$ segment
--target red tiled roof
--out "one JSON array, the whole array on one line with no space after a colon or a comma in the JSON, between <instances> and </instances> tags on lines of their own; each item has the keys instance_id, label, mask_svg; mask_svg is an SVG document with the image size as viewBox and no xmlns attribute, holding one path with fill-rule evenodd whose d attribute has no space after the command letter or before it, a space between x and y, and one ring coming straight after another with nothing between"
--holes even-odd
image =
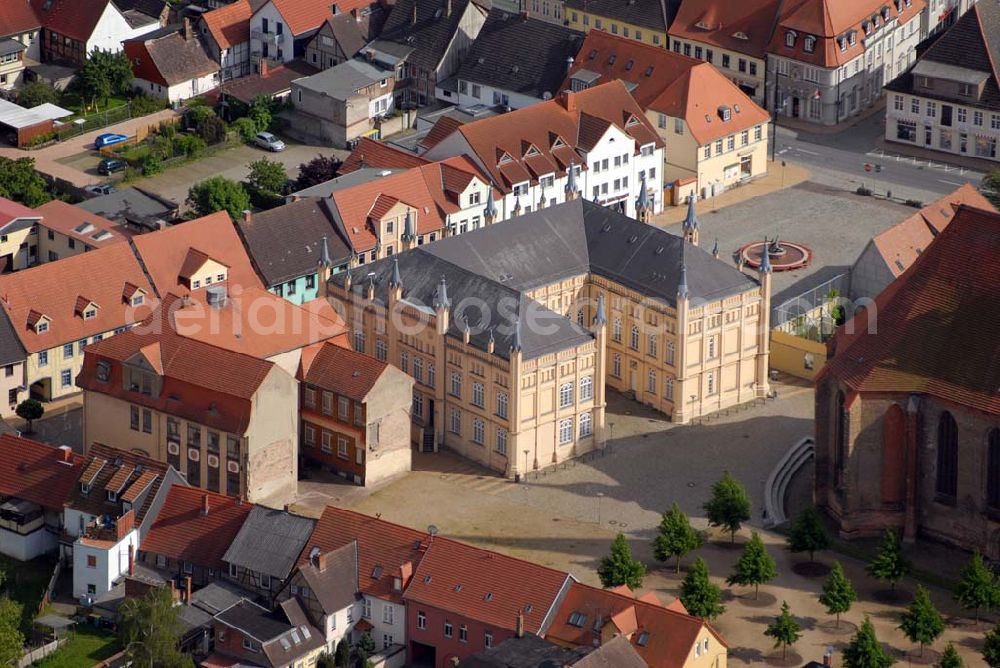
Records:
<instances>
[{"instance_id":1,"label":"red tiled roof","mask_svg":"<svg viewBox=\"0 0 1000 668\"><path fill-rule=\"evenodd\" d=\"M965 184L953 192L929 204L909 218L873 237L872 242L894 276L898 277L909 267L951 221L958 206L963 204L985 210L996 210L971 184Z\"/></svg>"},{"instance_id":2,"label":"red tiled roof","mask_svg":"<svg viewBox=\"0 0 1000 668\"><path fill-rule=\"evenodd\" d=\"M687 614L673 604L664 606L646 596L636 599L630 594L596 588L573 581L561 602L545 635L546 638L580 646L592 646L595 639L601 639L600 631L608 623L614 624L617 632L628 637L633 647L649 665L659 668L680 668L684 666L702 629L706 627L725 648L726 642L715 629L702 620ZM584 615L581 626L569 624L572 613ZM644 636L644 644L638 644L639 636Z\"/></svg>"},{"instance_id":3,"label":"red tiled roof","mask_svg":"<svg viewBox=\"0 0 1000 668\"><path fill-rule=\"evenodd\" d=\"M299 35L309 31L319 29L332 14L331 7L333 3L314 0L271 0L271 2L284 19L293 35ZM371 0L340 0L337 4L340 14L368 6Z\"/></svg>"},{"instance_id":4,"label":"red tiled roof","mask_svg":"<svg viewBox=\"0 0 1000 668\"><path fill-rule=\"evenodd\" d=\"M363 137L345 160L337 173L343 175L364 167L369 168L394 169L407 169L430 163L429 161L416 155L377 141L367 137Z\"/></svg>"},{"instance_id":5,"label":"red tiled roof","mask_svg":"<svg viewBox=\"0 0 1000 668\"><path fill-rule=\"evenodd\" d=\"M523 146L533 145L544 159L555 166L557 175L564 174L571 161L583 165L584 161L576 151L554 151L555 137L561 137L571 145L585 151L597 141L601 133L612 123L635 139L637 152L640 145L652 143L661 148L663 143L641 108L631 96L622 82L616 80L575 93L564 91L560 98L536 104L504 114L464 124L454 131L462 136L496 185L505 192L510 192L513 184L525 180L538 181L531 174L529 160L535 165L538 161L533 157L526 159ZM635 117L638 122L626 127L626 118ZM501 156L509 156L510 161L501 164Z\"/></svg>"},{"instance_id":6,"label":"red tiled roof","mask_svg":"<svg viewBox=\"0 0 1000 668\"><path fill-rule=\"evenodd\" d=\"M32 6L27 0L9 0L0 4L0 37L12 36L39 28L41 23Z\"/></svg>"},{"instance_id":7,"label":"red tiled roof","mask_svg":"<svg viewBox=\"0 0 1000 668\"><path fill-rule=\"evenodd\" d=\"M432 148L463 124L462 120L450 116L444 115L436 122L425 136L419 143L420 148L426 151Z\"/></svg>"},{"instance_id":8,"label":"red tiled roof","mask_svg":"<svg viewBox=\"0 0 1000 668\"><path fill-rule=\"evenodd\" d=\"M181 279L190 253L194 249L216 261L229 267L227 284L231 287L237 285L246 288L263 286L254 269L232 221L224 210L207 216L162 229L151 233L134 237L134 244L159 294L164 295L169 292L179 295L189 294L190 290Z\"/></svg>"},{"instance_id":9,"label":"red tiled roof","mask_svg":"<svg viewBox=\"0 0 1000 668\"><path fill-rule=\"evenodd\" d=\"M41 227L52 230L73 238L91 247L101 247L126 241L130 235L124 228L107 219L79 207L60 200L53 200L37 207L36 212L43 216Z\"/></svg>"},{"instance_id":10,"label":"red tiled roof","mask_svg":"<svg viewBox=\"0 0 1000 668\"><path fill-rule=\"evenodd\" d=\"M402 603L402 593L393 590L393 579L405 564L416 565L423 555L428 537L426 533L345 509L328 506L319 519L313 533L299 557L299 564L307 564L309 554L313 547L319 547L324 554L338 549L356 540L358 552L358 581L362 593L385 600ZM379 577L372 577L379 566Z\"/></svg>"},{"instance_id":11,"label":"red tiled roof","mask_svg":"<svg viewBox=\"0 0 1000 668\"><path fill-rule=\"evenodd\" d=\"M543 622L569 578L567 573L438 536L433 540L416 569L404 597L408 603L420 603L458 614L498 628L515 630L519 614L524 614L525 631L538 633Z\"/></svg>"},{"instance_id":12,"label":"red tiled roof","mask_svg":"<svg viewBox=\"0 0 1000 668\"><path fill-rule=\"evenodd\" d=\"M71 493L83 468L83 458L69 451L25 438L5 433L0 435L0 494L14 497L35 503L49 510L62 510L64 504Z\"/></svg>"},{"instance_id":13,"label":"red tiled roof","mask_svg":"<svg viewBox=\"0 0 1000 668\"><path fill-rule=\"evenodd\" d=\"M414 233L420 235L441 230L445 226L447 214L458 210L458 206L445 190L446 185L454 185L464 180L467 186L472 179L478 179L485 184L486 178L469 158L461 156L438 162L426 164L334 192L330 196L343 224L343 232L354 252L364 252L375 247L377 240L371 221L379 221L396 203L401 203L410 209L414 222Z\"/></svg>"},{"instance_id":14,"label":"red tiled roof","mask_svg":"<svg viewBox=\"0 0 1000 668\"><path fill-rule=\"evenodd\" d=\"M730 80L711 64L660 48L593 29L587 36L568 75L560 89L570 89L572 76L583 69L600 74L602 82L619 79L636 85L631 94L642 108L684 119L699 145L704 145L725 136L769 121L768 114ZM723 122L718 111L721 106L731 110L731 121Z\"/></svg>"},{"instance_id":15,"label":"red tiled roof","mask_svg":"<svg viewBox=\"0 0 1000 668\"><path fill-rule=\"evenodd\" d=\"M333 391L356 401L363 401L379 379L386 371L389 365L372 357L332 343L327 342L314 345L303 351L299 375L300 380L315 386Z\"/></svg>"},{"instance_id":16,"label":"red tiled roof","mask_svg":"<svg viewBox=\"0 0 1000 668\"><path fill-rule=\"evenodd\" d=\"M61 35L70 37L82 42L87 42L95 29L100 18L109 4L111 0L31 0L35 12L40 19L42 26L51 31Z\"/></svg>"},{"instance_id":17,"label":"red tiled roof","mask_svg":"<svg viewBox=\"0 0 1000 668\"><path fill-rule=\"evenodd\" d=\"M820 374L820 380L829 373L857 392L923 393L994 415L1000 414L1000 362L996 342L1000 340L1000 214L962 206L937 238L908 269L876 298L875 303L840 328L828 344L834 353ZM868 333L870 317L873 333Z\"/></svg>"},{"instance_id":18,"label":"red tiled roof","mask_svg":"<svg viewBox=\"0 0 1000 668\"><path fill-rule=\"evenodd\" d=\"M41 214L17 202L1 197L0 198L0 229L15 220L22 218L36 219L43 218Z\"/></svg>"},{"instance_id":19,"label":"red tiled roof","mask_svg":"<svg viewBox=\"0 0 1000 668\"><path fill-rule=\"evenodd\" d=\"M769 51L774 54L829 68L841 66L864 53L866 40L862 25L864 21L870 20L884 8L889 10L891 20L895 19L901 24L918 19L925 6L925 0L912 0L909 4L903 3L902 12L897 12L896 3L885 0L799 0L786 8L771 39ZM813 50L806 53L804 46L806 34L818 38ZM790 29L798 34L793 47L788 47L785 42L785 36ZM853 46L848 39L841 48L838 38L845 38L852 29L858 35ZM881 26L874 31L885 30Z\"/></svg>"},{"instance_id":20,"label":"red tiled roof","mask_svg":"<svg viewBox=\"0 0 1000 668\"><path fill-rule=\"evenodd\" d=\"M30 352L36 352L104 333L141 321L157 303L150 285L129 244L118 243L57 261L0 276L0 301L24 347ZM144 304L136 308L123 296L125 283L141 287L146 293ZM93 318L85 320L77 308L77 300L82 295L100 306ZM51 320L47 331L39 333L32 326L42 314Z\"/></svg>"},{"instance_id":21,"label":"red tiled roof","mask_svg":"<svg viewBox=\"0 0 1000 668\"><path fill-rule=\"evenodd\" d=\"M136 525L142 523L168 470L168 465L134 451L114 448L100 443L88 444L87 453L89 460L79 482L88 484L91 491L85 494L79 486L74 487L65 505L72 508L95 516L108 514L110 508L106 499L106 491L112 491L118 494L119 503L135 503L144 492L148 492L142 498L142 503L134 509ZM121 506L116 510L124 515Z\"/></svg>"},{"instance_id":22,"label":"red tiled roof","mask_svg":"<svg viewBox=\"0 0 1000 668\"><path fill-rule=\"evenodd\" d=\"M683 0L668 31L670 36L700 42L763 59L782 0Z\"/></svg>"},{"instance_id":23,"label":"red tiled roof","mask_svg":"<svg viewBox=\"0 0 1000 668\"><path fill-rule=\"evenodd\" d=\"M253 506L230 497L180 485L174 485L170 489L151 528L140 546L141 551L221 571L224 566L222 558L239 531ZM203 502L207 497L209 507L208 514L202 514Z\"/></svg>"},{"instance_id":24,"label":"red tiled roof","mask_svg":"<svg viewBox=\"0 0 1000 668\"><path fill-rule=\"evenodd\" d=\"M252 9L248 0L238 0L233 3L208 12L202 15L202 19L206 27L220 48L227 49L239 44L250 42L250 21L252 14Z\"/></svg>"},{"instance_id":25,"label":"red tiled roof","mask_svg":"<svg viewBox=\"0 0 1000 668\"><path fill-rule=\"evenodd\" d=\"M240 434L246 430L253 407L252 402L258 388L274 367L274 363L199 341L177 333L171 315L179 298L168 296L162 307L140 326L87 347L83 367L77 378L77 385L83 389L105 394L204 424L210 427ZM138 354L145 354L153 344L158 345L163 374L163 387L157 397L130 391L124 387L122 363ZM111 363L109 381L103 382L97 379L97 364L103 360Z\"/></svg>"}]
</instances>

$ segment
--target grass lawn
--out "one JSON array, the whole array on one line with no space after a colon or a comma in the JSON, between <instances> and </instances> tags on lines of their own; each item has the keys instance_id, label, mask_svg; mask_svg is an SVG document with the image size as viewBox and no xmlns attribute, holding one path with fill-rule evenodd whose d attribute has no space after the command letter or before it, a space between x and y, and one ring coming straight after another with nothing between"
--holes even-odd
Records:
<instances>
[{"instance_id":1,"label":"grass lawn","mask_svg":"<svg viewBox=\"0 0 1000 668\"><path fill-rule=\"evenodd\" d=\"M59 105L75 113L73 117L104 112L111 109L126 105L129 101L125 98L112 96L105 101L99 101L97 110L91 109L84 111L84 102L77 96L71 93L65 93ZM92 102L88 100L87 103Z\"/></svg>"},{"instance_id":2,"label":"grass lawn","mask_svg":"<svg viewBox=\"0 0 1000 668\"><path fill-rule=\"evenodd\" d=\"M116 636L104 630L99 630L91 626L79 625L75 630L69 632L69 641L56 652L34 664L39 668L75 668L85 666L91 666L115 654L120 648Z\"/></svg>"},{"instance_id":3,"label":"grass lawn","mask_svg":"<svg viewBox=\"0 0 1000 668\"><path fill-rule=\"evenodd\" d=\"M22 619L22 629L30 630L32 621L36 615L49 579L52 574L55 564L54 560L42 557L28 562L19 562L4 556L0 555L0 569L7 576L2 588L10 598L22 604L23 608Z\"/></svg>"}]
</instances>

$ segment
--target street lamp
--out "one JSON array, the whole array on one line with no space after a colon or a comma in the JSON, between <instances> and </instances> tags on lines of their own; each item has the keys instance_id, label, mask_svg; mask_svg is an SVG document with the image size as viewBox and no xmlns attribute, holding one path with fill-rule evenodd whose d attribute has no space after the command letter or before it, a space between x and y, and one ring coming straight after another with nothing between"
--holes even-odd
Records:
<instances>
[{"instance_id":1,"label":"street lamp","mask_svg":"<svg viewBox=\"0 0 1000 668\"><path fill-rule=\"evenodd\" d=\"M776 150L778 113L780 109L782 112L787 105L787 95L781 98L780 89L776 89L774 107L772 111L772 115L771 122L772 126L771 131L771 161L774 162ZM781 100L779 104L779 99Z\"/></svg>"},{"instance_id":2,"label":"street lamp","mask_svg":"<svg viewBox=\"0 0 1000 668\"><path fill-rule=\"evenodd\" d=\"M604 492L596 492L597 504L597 521L598 525L602 525L601 516L601 501L604 496Z\"/></svg>"},{"instance_id":3,"label":"street lamp","mask_svg":"<svg viewBox=\"0 0 1000 668\"><path fill-rule=\"evenodd\" d=\"M528 456L530 452L530 449L526 449L524 450L523 450L525 457L525 464L524 468L525 474L525 480L527 479L526 477L528 470Z\"/></svg>"}]
</instances>

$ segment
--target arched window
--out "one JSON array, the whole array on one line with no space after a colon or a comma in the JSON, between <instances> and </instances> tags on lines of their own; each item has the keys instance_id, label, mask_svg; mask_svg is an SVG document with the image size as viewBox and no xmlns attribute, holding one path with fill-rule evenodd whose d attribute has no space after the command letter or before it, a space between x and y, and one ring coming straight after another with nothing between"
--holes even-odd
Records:
<instances>
[{"instance_id":1,"label":"arched window","mask_svg":"<svg viewBox=\"0 0 1000 668\"><path fill-rule=\"evenodd\" d=\"M939 417L938 431L936 493L946 497L954 498L957 494L958 454L958 430L954 417L946 411Z\"/></svg>"},{"instance_id":2,"label":"arched window","mask_svg":"<svg viewBox=\"0 0 1000 668\"><path fill-rule=\"evenodd\" d=\"M639 337L640 331L638 325L633 325L631 329L630 346L632 349L638 351L639 349Z\"/></svg>"},{"instance_id":3,"label":"arched window","mask_svg":"<svg viewBox=\"0 0 1000 668\"><path fill-rule=\"evenodd\" d=\"M987 505L992 508L996 509L1000 509L1000 428L994 428L989 433L987 441Z\"/></svg>"},{"instance_id":4,"label":"arched window","mask_svg":"<svg viewBox=\"0 0 1000 668\"><path fill-rule=\"evenodd\" d=\"M847 458L848 448L848 413L846 407L846 400L843 392L838 392L837 396L835 432L835 449L834 456L835 472L835 483L839 485L842 481Z\"/></svg>"}]
</instances>

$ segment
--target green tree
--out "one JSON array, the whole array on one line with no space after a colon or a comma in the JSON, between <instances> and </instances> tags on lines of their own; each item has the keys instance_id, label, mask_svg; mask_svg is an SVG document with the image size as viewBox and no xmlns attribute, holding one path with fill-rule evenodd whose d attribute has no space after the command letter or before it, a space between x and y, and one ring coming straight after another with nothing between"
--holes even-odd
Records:
<instances>
[{"instance_id":1,"label":"green tree","mask_svg":"<svg viewBox=\"0 0 1000 668\"><path fill-rule=\"evenodd\" d=\"M719 587L711 582L707 564L703 558L698 557L692 564L682 583L680 597L681 602L691 615L707 620L715 619L726 610L721 603L721 591Z\"/></svg>"},{"instance_id":2,"label":"green tree","mask_svg":"<svg viewBox=\"0 0 1000 668\"><path fill-rule=\"evenodd\" d=\"M776 563L767 551L759 534L754 530L734 568L733 572L727 580L728 585L738 584L742 586L754 585L755 589L755 600L758 596L760 584L766 583L777 576Z\"/></svg>"},{"instance_id":3,"label":"green tree","mask_svg":"<svg viewBox=\"0 0 1000 668\"><path fill-rule=\"evenodd\" d=\"M336 177L343 162L335 156L318 155L306 163L301 163L298 168L299 172L296 181L296 189L301 190L330 180Z\"/></svg>"},{"instance_id":4,"label":"green tree","mask_svg":"<svg viewBox=\"0 0 1000 668\"><path fill-rule=\"evenodd\" d=\"M365 632L358 641L356 648L356 652L359 665L366 668L370 665L369 658L375 651L375 644L369 632Z\"/></svg>"},{"instance_id":5,"label":"green tree","mask_svg":"<svg viewBox=\"0 0 1000 668\"><path fill-rule=\"evenodd\" d=\"M1000 586L994 573L985 564L980 553L976 551L968 563L961 568L959 580L953 592L954 600L961 604L965 609L974 610L977 625L981 610L988 610L996 607L1000 599Z\"/></svg>"},{"instance_id":6,"label":"green tree","mask_svg":"<svg viewBox=\"0 0 1000 668\"><path fill-rule=\"evenodd\" d=\"M856 598L856 593L851 583L844 573L842 566L839 561L834 563L831 571L823 587L819 602L825 606L827 613L836 615L836 626L839 628L841 614L848 612Z\"/></svg>"},{"instance_id":7,"label":"green tree","mask_svg":"<svg viewBox=\"0 0 1000 668\"><path fill-rule=\"evenodd\" d=\"M961 657L955 648L953 643L949 642L936 665L936 668L963 668L964 663Z\"/></svg>"},{"instance_id":8,"label":"green tree","mask_svg":"<svg viewBox=\"0 0 1000 668\"><path fill-rule=\"evenodd\" d=\"M867 615L863 623L851 641L843 650L843 668L887 668L896 662L885 650L877 639L874 628Z\"/></svg>"},{"instance_id":9,"label":"green tree","mask_svg":"<svg viewBox=\"0 0 1000 668\"><path fill-rule=\"evenodd\" d=\"M27 434L33 433L33 422L41 418L44 413L44 406L38 401L32 398L28 398L20 402L16 407L15 411L16 415L27 421Z\"/></svg>"},{"instance_id":10,"label":"green tree","mask_svg":"<svg viewBox=\"0 0 1000 668\"><path fill-rule=\"evenodd\" d=\"M633 557L628 541L623 534L619 533L612 543L610 553L602 559L597 572L604 587L616 587L624 584L633 590L641 586L642 580L645 573L645 566Z\"/></svg>"},{"instance_id":11,"label":"green tree","mask_svg":"<svg viewBox=\"0 0 1000 668\"><path fill-rule=\"evenodd\" d=\"M988 632L985 637L982 655L986 663L992 668L1000 668L1000 624Z\"/></svg>"},{"instance_id":12,"label":"green tree","mask_svg":"<svg viewBox=\"0 0 1000 668\"><path fill-rule=\"evenodd\" d=\"M227 211L234 220L238 219L244 211L250 209L250 197L242 184L220 176L213 176L198 183L190 188L187 200L198 216L204 216L219 211Z\"/></svg>"},{"instance_id":13,"label":"green tree","mask_svg":"<svg viewBox=\"0 0 1000 668\"><path fill-rule=\"evenodd\" d=\"M708 520L710 526L722 527L731 534L731 542L735 543L735 533L741 528L742 522L750 520L751 503L744 487L726 471L722 479L713 485L712 492L712 498L702 506L706 512Z\"/></svg>"},{"instance_id":14,"label":"green tree","mask_svg":"<svg viewBox=\"0 0 1000 668\"><path fill-rule=\"evenodd\" d=\"M908 609L903 615L901 623L898 628L902 630L908 639L919 644L921 656L926 645L931 644L943 633L945 626L944 620L931 601L928 591L922 586L918 584L914 599Z\"/></svg>"},{"instance_id":15,"label":"green tree","mask_svg":"<svg viewBox=\"0 0 1000 668\"><path fill-rule=\"evenodd\" d=\"M17 103L23 107L30 108L46 103L57 104L60 99L60 95L58 91L50 85L42 81L35 81L24 84L17 92Z\"/></svg>"},{"instance_id":16,"label":"green tree","mask_svg":"<svg viewBox=\"0 0 1000 668\"><path fill-rule=\"evenodd\" d=\"M0 156L0 196L19 202L30 208L38 207L52 199L47 182L34 168L34 158L26 158L12 159Z\"/></svg>"},{"instance_id":17,"label":"green tree","mask_svg":"<svg viewBox=\"0 0 1000 668\"><path fill-rule=\"evenodd\" d=\"M199 137L208 145L212 145L220 143L226 138L226 124L222 119L215 115L205 116L203 121L198 124L197 131Z\"/></svg>"},{"instance_id":18,"label":"green tree","mask_svg":"<svg viewBox=\"0 0 1000 668\"><path fill-rule=\"evenodd\" d=\"M786 540L788 548L792 553L809 552L810 563L814 561L814 551L826 549L829 544L829 538L820 515L815 506L807 506L795 519Z\"/></svg>"},{"instance_id":19,"label":"green tree","mask_svg":"<svg viewBox=\"0 0 1000 668\"><path fill-rule=\"evenodd\" d=\"M109 97L116 95L124 96L130 91L133 75L128 57L122 52L112 53L95 47L84 62L71 83L70 88L83 100L90 100L96 110L98 101L106 104Z\"/></svg>"},{"instance_id":20,"label":"green tree","mask_svg":"<svg viewBox=\"0 0 1000 668\"><path fill-rule=\"evenodd\" d=\"M253 120L247 117L241 117L231 123L231 128L239 134L242 140L248 143L252 141L257 133L256 125Z\"/></svg>"},{"instance_id":21,"label":"green tree","mask_svg":"<svg viewBox=\"0 0 1000 668\"><path fill-rule=\"evenodd\" d=\"M800 626L791 614L787 602L783 601L780 614L776 617L775 621L769 625L764 632L764 635L772 638L775 642L774 648L782 647L782 659L786 658L786 653L788 646L792 645L800 639L802 635Z\"/></svg>"},{"instance_id":22,"label":"green tree","mask_svg":"<svg viewBox=\"0 0 1000 668\"><path fill-rule=\"evenodd\" d=\"M980 189L983 194L995 207L1000 208L1000 167L987 173L982 179Z\"/></svg>"},{"instance_id":23,"label":"green tree","mask_svg":"<svg viewBox=\"0 0 1000 668\"><path fill-rule=\"evenodd\" d=\"M337 668L348 668L350 660L350 646L346 638L339 641L336 647L334 658L334 663Z\"/></svg>"},{"instance_id":24,"label":"green tree","mask_svg":"<svg viewBox=\"0 0 1000 668\"><path fill-rule=\"evenodd\" d=\"M193 663L190 657L178 650L178 642L183 630L180 614L181 608L174 605L170 591L165 588L151 588L144 597L127 599L119 609L119 640L132 666L139 668L191 668Z\"/></svg>"},{"instance_id":25,"label":"green tree","mask_svg":"<svg viewBox=\"0 0 1000 668\"><path fill-rule=\"evenodd\" d=\"M25 638L21 630L23 608L21 604L3 595L0 599L0 665L6 666L15 665L17 660L23 655Z\"/></svg>"},{"instance_id":26,"label":"green tree","mask_svg":"<svg viewBox=\"0 0 1000 668\"><path fill-rule=\"evenodd\" d=\"M273 103L271 99L263 95L259 95L250 103L247 116L254 122L257 132L267 131L270 126L273 116Z\"/></svg>"},{"instance_id":27,"label":"green tree","mask_svg":"<svg viewBox=\"0 0 1000 668\"><path fill-rule=\"evenodd\" d=\"M316 665L315 663L316 668L337 668L337 664L335 663L335 659L328 653L324 652L317 658Z\"/></svg>"},{"instance_id":28,"label":"green tree","mask_svg":"<svg viewBox=\"0 0 1000 668\"><path fill-rule=\"evenodd\" d=\"M657 560L664 561L675 558L675 573L679 573L681 560L687 553L700 547L702 542L700 534L690 525L689 519L680 509L676 502L663 514L659 527L659 532L654 541L654 555Z\"/></svg>"},{"instance_id":29,"label":"green tree","mask_svg":"<svg viewBox=\"0 0 1000 668\"><path fill-rule=\"evenodd\" d=\"M288 179L283 163L261 158L248 164L250 169L247 179L247 185L259 192L275 195L281 194Z\"/></svg>"},{"instance_id":30,"label":"green tree","mask_svg":"<svg viewBox=\"0 0 1000 668\"><path fill-rule=\"evenodd\" d=\"M866 567L866 572L877 580L889 582L893 591L898 582L910 572L911 564L902 554L902 549L898 533L891 529L885 532L875 557Z\"/></svg>"}]
</instances>

